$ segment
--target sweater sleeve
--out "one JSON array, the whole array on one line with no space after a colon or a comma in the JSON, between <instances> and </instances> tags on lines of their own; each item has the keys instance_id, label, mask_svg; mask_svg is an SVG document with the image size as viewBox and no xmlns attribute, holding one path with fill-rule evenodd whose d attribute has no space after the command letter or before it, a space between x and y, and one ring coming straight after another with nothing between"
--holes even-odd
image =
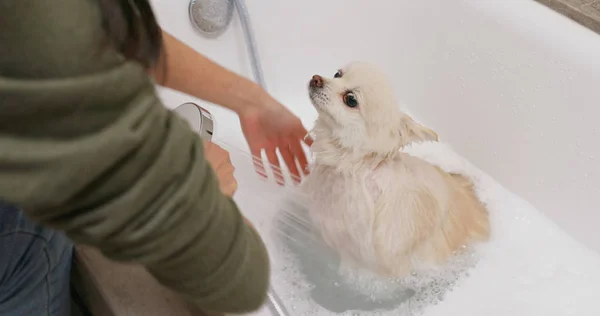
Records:
<instances>
[{"instance_id":1,"label":"sweater sleeve","mask_svg":"<svg viewBox=\"0 0 600 316\"><path fill-rule=\"evenodd\" d=\"M126 61L115 51L102 46L103 35L97 2L92 0L65 0L58 5L38 0L9 0L0 2L0 164L0 198L20 206L29 217L49 227L65 231L73 241L96 247L113 260L142 263L162 284L173 289L201 308L224 313L246 312L257 309L265 299L269 276L269 262L266 250L259 236L245 222L234 201L220 193L216 177L203 155L203 143L183 119L163 106L156 94L153 83L138 64Z\"/></svg>"}]
</instances>

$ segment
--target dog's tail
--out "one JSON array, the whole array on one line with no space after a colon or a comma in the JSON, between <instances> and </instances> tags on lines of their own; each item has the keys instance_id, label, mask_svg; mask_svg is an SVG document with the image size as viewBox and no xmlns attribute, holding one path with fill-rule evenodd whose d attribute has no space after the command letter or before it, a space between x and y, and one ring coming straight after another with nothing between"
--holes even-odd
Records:
<instances>
[{"instance_id":1,"label":"dog's tail","mask_svg":"<svg viewBox=\"0 0 600 316\"><path fill-rule=\"evenodd\" d=\"M490 227L488 213L484 205L480 202L475 193L471 181L463 176L456 174L449 174L442 172L448 177L446 179L451 190L450 204L440 230L435 233L430 241L432 249L428 253L432 255L434 260L439 263L444 262L451 256L463 249L463 246L467 246L473 242L483 242L489 239L490 233Z\"/></svg>"},{"instance_id":2,"label":"dog's tail","mask_svg":"<svg viewBox=\"0 0 600 316\"><path fill-rule=\"evenodd\" d=\"M450 222L454 225L460 227L459 229L472 241L485 241L489 239L490 231L489 214L484 204L480 201L475 192L472 182L467 178L458 174L451 174L451 178L455 182L454 189L454 203L452 212L455 216Z\"/></svg>"}]
</instances>

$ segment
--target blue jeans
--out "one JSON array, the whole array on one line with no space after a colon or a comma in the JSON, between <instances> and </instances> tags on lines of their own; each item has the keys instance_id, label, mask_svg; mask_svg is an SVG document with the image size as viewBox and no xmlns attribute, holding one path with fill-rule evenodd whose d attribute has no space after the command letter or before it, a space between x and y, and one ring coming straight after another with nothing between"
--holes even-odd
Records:
<instances>
[{"instance_id":1,"label":"blue jeans","mask_svg":"<svg viewBox=\"0 0 600 316\"><path fill-rule=\"evenodd\" d=\"M73 253L73 246L70 240L63 234L43 227L27 219L19 209L4 202L0 201L0 316L68 316L70 312L70 272Z\"/></svg>"}]
</instances>

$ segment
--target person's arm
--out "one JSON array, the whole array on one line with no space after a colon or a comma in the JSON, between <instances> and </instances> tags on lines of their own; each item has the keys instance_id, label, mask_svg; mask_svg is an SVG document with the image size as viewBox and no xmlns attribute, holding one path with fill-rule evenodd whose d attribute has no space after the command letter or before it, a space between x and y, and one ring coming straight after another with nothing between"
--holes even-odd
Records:
<instances>
[{"instance_id":1,"label":"person's arm","mask_svg":"<svg viewBox=\"0 0 600 316\"><path fill-rule=\"evenodd\" d=\"M246 112L276 101L257 84L221 66L193 49L171 35L164 31L162 32L164 49L158 62L150 71L156 82L161 85L228 108L241 116Z\"/></svg>"},{"instance_id":2,"label":"person's arm","mask_svg":"<svg viewBox=\"0 0 600 316\"><path fill-rule=\"evenodd\" d=\"M301 145L302 140L309 146L312 142L299 118L294 115L257 84L217 64L167 33L162 31L164 43L161 58L154 68L149 70L157 83L170 88L225 107L230 109L237 113L240 119L241 126L253 156L261 158L263 150L268 160L276 169L281 168L277 154L278 150L285 164L296 182L300 182L302 175L308 173L308 164L306 154ZM255 159L255 165L259 174L266 176L266 171L261 159ZM275 177L279 183L283 183L283 177L277 173ZM296 161L301 169L297 168Z\"/></svg>"},{"instance_id":3,"label":"person's arm","mask_svg":"<svg viewBox=\"0 0 600 316\"><path fill-rule=\"evenodd\" d=\"M175 290L197 306L209 310L228 313L248 312L257 309L265 300L269 277L269 262L266 250L258 234L246 224L234 201L221 193L215 175L203 155L203 143L181 117L165 108L156 95L153 83L140 65L125 61L115 51L102 46L103 32L97 5L94 1L66 0L59 5L49 6L43 1L6 0L0 2L0 183L0 198L21 207L27 216L43 224L66 232L73 241L99 248L110 259L142 263L163 284Z\"/></svg>"}]
</instances>

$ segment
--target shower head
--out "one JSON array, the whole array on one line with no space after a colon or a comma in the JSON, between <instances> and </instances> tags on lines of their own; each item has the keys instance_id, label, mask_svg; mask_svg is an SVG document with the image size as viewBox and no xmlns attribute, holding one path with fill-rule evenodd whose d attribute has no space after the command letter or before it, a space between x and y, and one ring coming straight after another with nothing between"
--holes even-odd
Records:
<instances>
[{"instance_id":1,"label":"shower head","mask_svg":"<svg viewBox=\"0 0 600 316\"><path fill-rule=\"evenodd\" d=\"M191 0L189 6L189 14L190 20L195 28L206 37L211 38L216 38L223 34L226 30L232 18L234 8L234 4L233 0Z\"/></svg>"},{"instance_id":2,"label":"shower head","mask_svg":"<svg viewBox=\"0 0 600 316\"><path fill-rule=\"evenodd\" d=\"M178 107L174 109L174 112L178 114L182 117L189 123L191 128L200 135L201 138L208 141L212 141L214 126L214 121L213 117L209 111L196 104L192 102L188 102L178 106Z\"/></svg>"}]
</instances>

